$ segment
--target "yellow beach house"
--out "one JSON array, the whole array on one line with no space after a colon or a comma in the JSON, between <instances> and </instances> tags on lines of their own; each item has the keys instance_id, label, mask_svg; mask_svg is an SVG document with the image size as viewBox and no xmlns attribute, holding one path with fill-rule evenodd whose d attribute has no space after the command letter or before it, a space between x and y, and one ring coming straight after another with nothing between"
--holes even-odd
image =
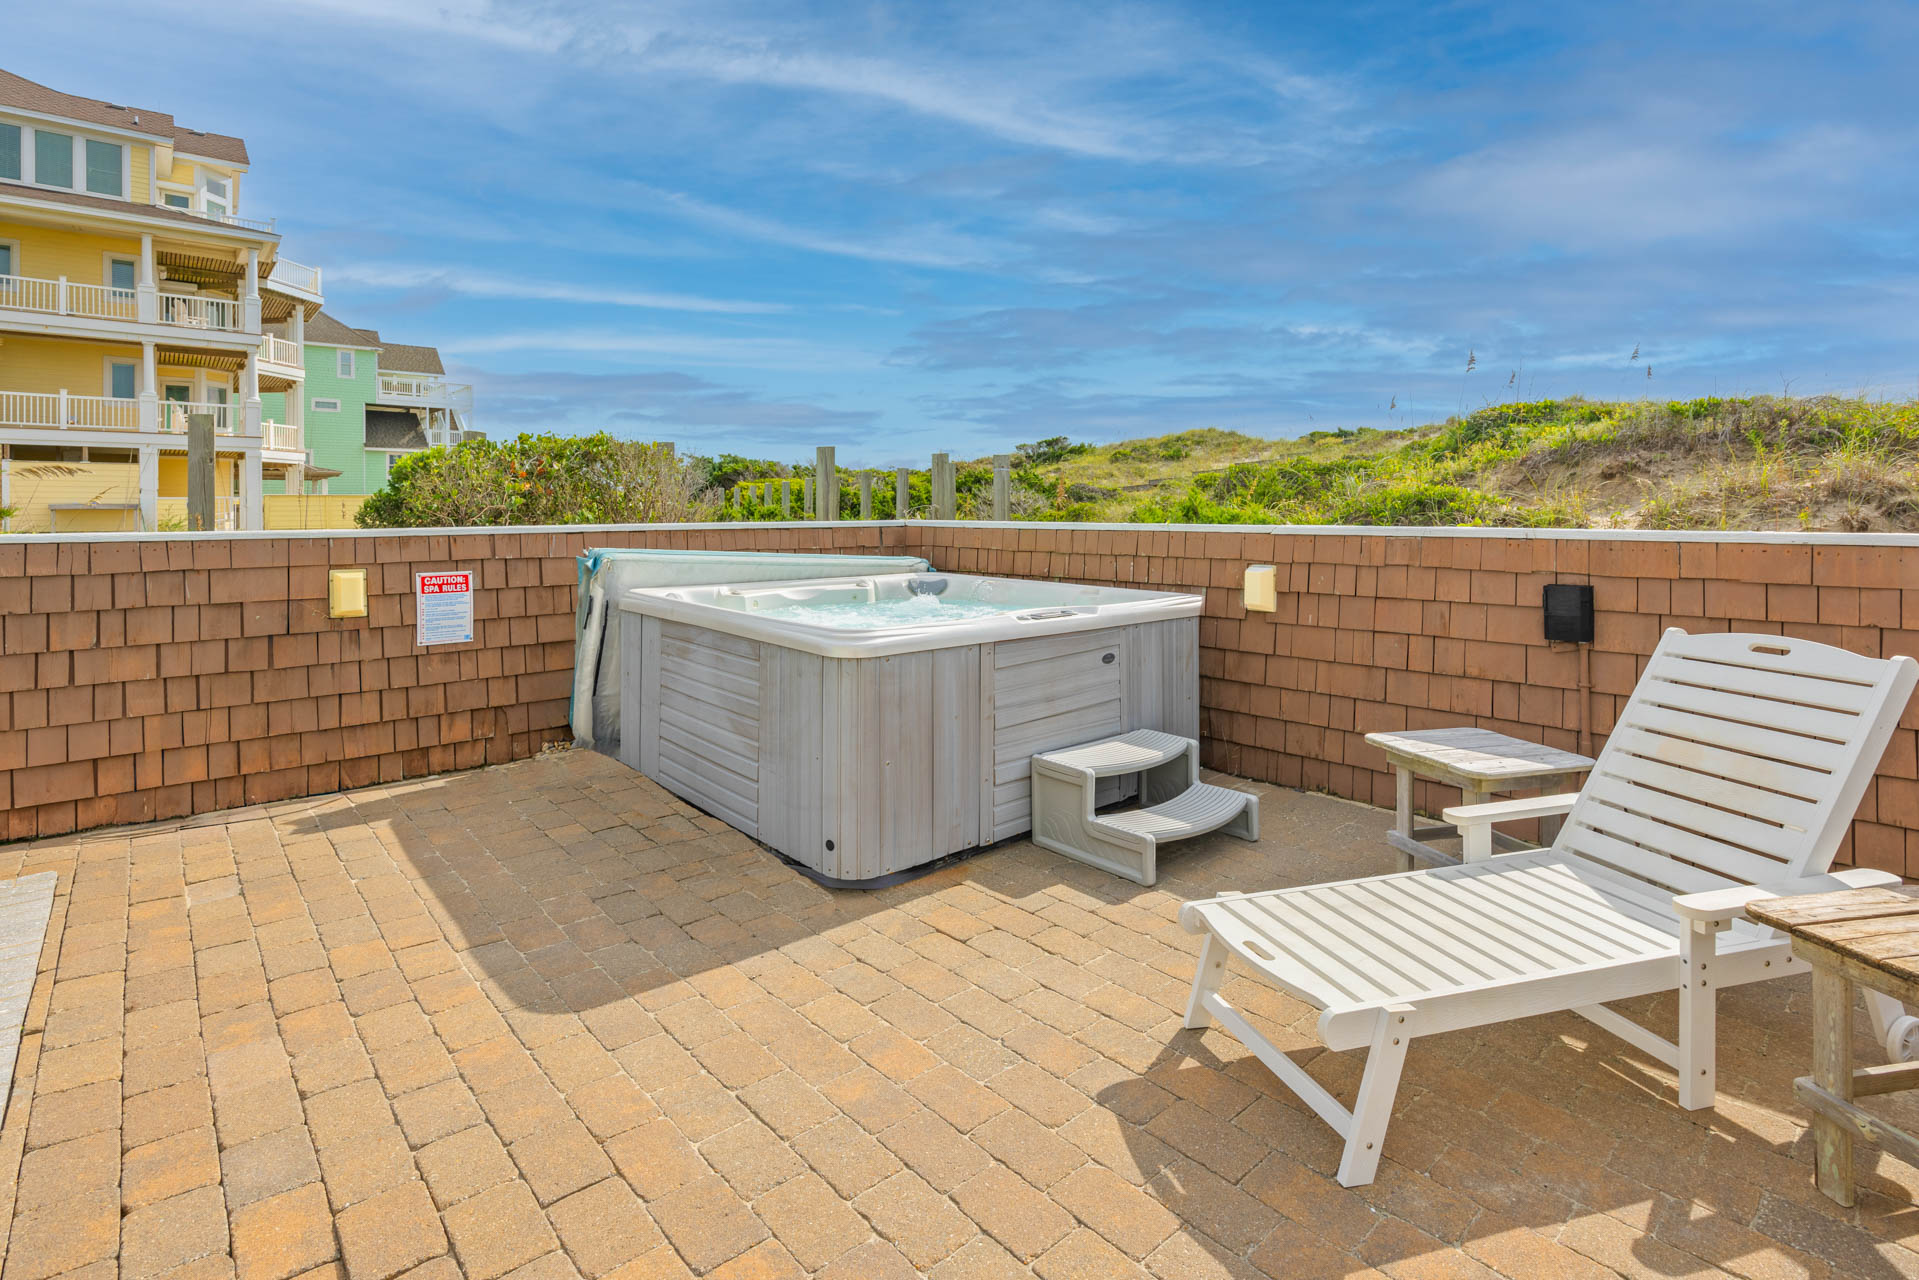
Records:
<instances>
[{"instance_id":1,"label":"yellow beach house","mask_svg":"<svg viewBox=\"0 0 1919 1280\"><path fill-rule=\"evenodd\" d=\"M282 259L272 220L251 217L246 204L248 155L241 138L181 127L166 112L69 95L0 70L0 508L13 532L184 528L187 417L211 415L217 434L217 527L261 529L266 478L287 494L307 491L311 463L302 438L305 323L322 307L319 270ZM283 422L263 418L261 395L274 392L282 410Z\"/></svg>"}]
</instances>

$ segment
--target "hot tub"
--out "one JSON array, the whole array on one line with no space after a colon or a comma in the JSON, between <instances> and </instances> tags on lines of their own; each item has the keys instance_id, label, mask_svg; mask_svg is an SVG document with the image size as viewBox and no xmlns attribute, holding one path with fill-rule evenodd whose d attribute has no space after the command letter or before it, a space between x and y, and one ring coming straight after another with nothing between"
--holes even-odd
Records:
<instances>
[{"instance_id":1,"label":"hot tub","mask_svg":"<svg viewBox=\"0 0 1919 1280\"><path fill-rule=\"evenodd\" d=\"M864 882L1024 833L1030 828L1030 758L1034 753L1145 727L1197 737L1197 621L1201 597L1064 583L929 573L899 573L845 578L628 590L620 598L622 760L829 882Z\"/></svg>"}]
</instances>

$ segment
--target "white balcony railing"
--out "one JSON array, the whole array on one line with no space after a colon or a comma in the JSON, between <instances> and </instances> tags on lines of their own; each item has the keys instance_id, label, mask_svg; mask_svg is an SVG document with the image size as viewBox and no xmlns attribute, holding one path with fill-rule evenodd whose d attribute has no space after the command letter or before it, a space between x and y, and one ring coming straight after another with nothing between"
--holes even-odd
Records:
<instances>
[{"instance_id":1,"label":"white balcony railing","mask_svg":"<svg viewBox=\"0 0 1919 1280\"><path fill-rule=\"evenodd\" d=\"M321 294L321 269L278 257L269 275L269 284L280 285L315 295Z\"/></svg>"},{"instance_id":2,"label":"white balcony railing","mask_svg":"<svg viewBox=\"0 0 1919 1280\"><path fill-rule=\"evenodd\" d=\"M0 274L0 308L12 308L48 314L137 323L141 318L138 291L71 281L65 278L45 279ZM216 297L160 293L158 297L158 322L184 327L235 332L243 331L246 310L237 302Z\"/></svg>"},{"instance_id":3,"label":"white balcony railing","mask_svg":"<svg viewBox=\"0 0 1919 1280\"><path fill-rule=\"evenodd\" d=\"M197 329L236 332L243 331L244 309L237 301L207 296L161 293L159 297L159 317L162 323Z\"/></svg>"},{"instance_id":4,"label":"white balcony railing","mask_svg":"<svg viewBox=\"0 0 1919 1280\"><path fill-rule=\"evenodd\" d=\"M16 276L0 276L0 306L54 314L131 321L138 320L138 300L135 291L74 282L64 278L44 279Z\"/></svg>"},{"instance_id":5,"label":"white balcony railing","mask_svg":"<svg viewBox=\"0 0 1919 1280\"><path fill-rule=\"evenodd\" d=\"M0 391L0 425L12 427L73 428L116 430L137 430L139 425L137 400L94 396L78 396L65 393L36 393Z\"/></svg>"},{"instance_id":6,"label":"white balcony railing","mask_svg":"<svg viewBox=\"0 0 1919 1280\"><path fill-rule=\"evenodd\" d=\"M452 384L437 376L382 373L379 377L379 403L434 408L448 408L470 413L472 409L472 387L468 384Z\"/></svg>"},{"instance_id":7,"label":"white balcony railing","mask_svg":"<svg viewBox=\"0 0 1919 1280\"><path fill-rule=\"evenodd\" d=\"M230 225L271 233L275 232L277 219L252 219L229 213L209 213L201 214L215 221Z\"/></svg>"},{"instance_id":8,"label":"white balcony railing","mask_svg":"<svg viewBox=\"0 0 1919 1280\"><path fill-rule=\"evenodd\" d=\"M43 312L60 313L60 281L8 275L0 276L0 306Z\"/></svg>"},{"instance_id":9,"label":"white balcony railing","mask_svg":"<svg viewBox=\"0 0 1919 1280\"><path fill-rule=\"evenodd\" d=\"M171 433L187 433L190 416L205 414L213 417L216 434L225 435L238 434L241 423L241 416L234 405L210 402L197 402L166 400L159 403L158 430Z\"/></svg>"},{"instance_id":10,"label":"white balcony railing","mask_svg":"<svg viewBox=\"0 0 1919 1280\"><path fill-rule=\"evenodd\" d=\"M137 294L131 290L67 281L55 281L64 286L66 313L99 318L129 321L138 320L138 305Z\"/></svg>"},{"instance_id":11,"label":"white balcony railing","mask_svg":"<svg viewBox=\"0 0 1919 1280\"><path fill-rule=\"evenodd\" d=\"M266 420L262 422L264 446L268 450L288 452L304 452L303 443L303 428L298 424L289 424Z\"/></svg>"},{"instance_id":12,"label":"white balcony railing","mask_svg":"<svg viewBox=\"0 0 1919 1280\"><path fill-rule=\"evenodd\" d=\"M262 362L268 363L303 371L303 345L271 335L265 335L259 353Z\"/></svg>"}]
</instances>

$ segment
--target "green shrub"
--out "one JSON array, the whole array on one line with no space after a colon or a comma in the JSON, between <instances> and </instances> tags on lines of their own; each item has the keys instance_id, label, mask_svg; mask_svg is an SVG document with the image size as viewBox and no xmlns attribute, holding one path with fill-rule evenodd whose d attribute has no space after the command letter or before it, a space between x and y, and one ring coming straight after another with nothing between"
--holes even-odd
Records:
<instances>
[{"instance_id":1,"label":"green shrub","mask_svg":"<svg viewBox=\"0 0 1919 1280\"><path fill-rule=\"evenodd\" d=\"M406 455L393 465L384 487L362 505L355 520L362 527L461 527L693 521L709 518L717 507L706 486L707 465L703 459L678 460L670 446L623 441L602 432L593 436L522 435L509 441L470 441Z\"/></svg>"},{"instance_id":2,"label":"green shrub","mask_svg":"<svg viewBox=\"0 0 1919 1280\"><path fill-rule=\"evenodd\" d=\"M1022 443L1016 447L1016 465L1027 467L1047 465L1092 452L1094 446L1073 442L1064 435L1051 437L1032 443Z\"/></svg>"}]
</instances>

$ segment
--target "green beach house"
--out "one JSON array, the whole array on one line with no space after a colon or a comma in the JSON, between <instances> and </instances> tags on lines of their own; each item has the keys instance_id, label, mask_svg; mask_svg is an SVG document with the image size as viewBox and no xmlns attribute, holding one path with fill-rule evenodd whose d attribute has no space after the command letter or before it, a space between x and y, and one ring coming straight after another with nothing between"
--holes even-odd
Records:
<instances>
[{"instance_id":1,"label":"green beach house","mask_svg":"<svg viewBox=\"0 0 1919 1280\"><path fill-rule=\"evenodd\" d=\"M437 348L383 341L377 331L349 327L322 310L304 323L304 386L263 397L264 414L271 421L297 420L286 401L289 396L301 396L302 439L310 457L306 486L311 493L370 494L381 489L393 460L408 453L478 435L469 429L473 395L470 385L449 383Z\"/></svg>"}]
</instances>

